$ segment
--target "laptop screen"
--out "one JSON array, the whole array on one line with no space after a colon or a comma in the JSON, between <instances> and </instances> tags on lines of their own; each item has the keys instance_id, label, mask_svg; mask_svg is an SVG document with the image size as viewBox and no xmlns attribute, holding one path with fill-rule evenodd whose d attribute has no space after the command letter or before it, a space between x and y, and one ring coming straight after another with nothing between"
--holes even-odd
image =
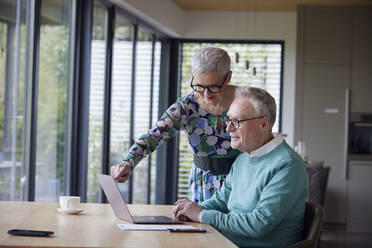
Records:
<instances>
[{"instance_id":1,"label":"laptop screen","mask_svg":"<svg viewBox=\"0 0 372 248\"><path fill-rule=\"evenodd\" d=\"M116 217L125 220L129 222L134 223L133 218L127 206L126 205L124 198L122 196L117 184L112 177L108 175L98 174L97 173L97 177L100 184L103 189L103 190L107 197Z\"/></svg>"}]
</instances>

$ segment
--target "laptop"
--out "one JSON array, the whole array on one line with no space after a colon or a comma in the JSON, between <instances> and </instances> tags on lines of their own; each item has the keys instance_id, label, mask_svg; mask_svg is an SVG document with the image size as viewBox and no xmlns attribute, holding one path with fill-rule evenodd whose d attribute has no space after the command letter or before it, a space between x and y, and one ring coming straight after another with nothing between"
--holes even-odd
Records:
<instances>
[{"instance_id":1,"label":"laptop","mask_svg":"<svg viewBox=\"0 0 372 248\"><path fill-rule=\"evenodd\" d=\"M183 222L174 219L166 216L132 216L127 206L123 197L122 196L117 184L111 176L101 174L97 174L98 181L102 188L113 210L113 211L117 218L136 224L182 224Z\"/></svg>"}]
</instances>

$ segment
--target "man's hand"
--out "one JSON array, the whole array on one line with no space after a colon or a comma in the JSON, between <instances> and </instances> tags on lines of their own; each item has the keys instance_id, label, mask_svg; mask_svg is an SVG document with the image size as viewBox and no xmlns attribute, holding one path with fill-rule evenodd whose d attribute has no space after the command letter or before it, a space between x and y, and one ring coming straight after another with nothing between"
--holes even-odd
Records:
<instances>
[{"instance_id":1,"label":"man's hand","mask_svg":"<svg viewBox=\"0 0 372 248\"><path fill-rule=\"evenodd\" d=\"M125 182L129 177L131 173L131 166L129 162L124 161L122 164L116 165L111 167L111 176L118 182Z\"/></svg>"},{"instance_id":2,"label":"man's hand","mask_svg":"<svg viewBox=\"0 0 372 248\"><path fill-rule=\"evenodd\" d=\"M183 220L186 218L190 219L192 221L197 222L201 222L200 218L200 214L202 210L196 203L191 201L187 199L181 199L183 200L179 200L175 203L176 205L173 209L173 213L174 217L178 220Z\"/></svg>"}]
</instances>

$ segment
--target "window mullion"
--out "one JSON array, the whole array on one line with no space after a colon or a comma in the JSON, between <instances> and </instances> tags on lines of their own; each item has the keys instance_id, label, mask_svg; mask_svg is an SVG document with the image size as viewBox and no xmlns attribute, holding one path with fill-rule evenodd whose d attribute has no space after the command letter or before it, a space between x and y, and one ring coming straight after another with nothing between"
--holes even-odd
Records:
<instances>
[{"instance_id":1,"label":"window mullion","mask_svg":"<svg viewBox=\"0 0 372 248\"><path fill-rule=\"evenodd\" d=\"M39 48L40 26L40 14L41 4L40 0L34 0L32 1L28 1L28 7L27 30L27 35L26 40L28 40L26 56L27 59L25 83L25 98L24 115L25 117L23 137L23 164L25 168L27 179L27 186L23 200L34 201L35 197L35 173L36 151L36 138L37 116L37 98L38 70Z\"/></svg>"},{"instance_id":2,"label":"window mullion","mask_svg":"<svg viewBox=\"0 0 372 248\"><path fill-rule=\"evenodd\" d=\"M114 26L114 21L113 21L115 17L114 8L110 8L108 11L108 15L107 30L108 30L106 48L106 58L105 85L104 92L105 90L104 99L104 113L103 134L103 138L102 142L103 146L102 153L102 174L109 174L110 146L110 131L111 109L111 104L112 82L112 62L113 48ZM104 194L100 190L101 198L100 196L101 202L105 202L106 198Z\"/></svg>"},{"instance_id":3,"label":"window mullion","mask_svg":"<svg viewBox=\"0 0 372 248\"><path fill-rule=\"evenodd\" d=\"M81 21L80 26L81 35L79 38L79 50L79 55L75 57L80 57L82 61L79 61L75 68L75 84L78 89L76 89L74 100L74 114L75 119L74 124L76 136L75 135L76 143L76 149L72 151L74 155L71 158L71 178L72 176L71 194L80 196L82 201L86 203L87 197L87 175L88 153L89 109L90 76L91 46L92 37L91 33L93 18L93 0L88 0L86 1L79 1L81 4L78 12L81 16L80 21Z\"/></svg>"},{"instance_id":4,"label":"window mullion","mask_svg":"<svg viewBox=\"0 0 372 248\"><path fill-rule=\"evenodd\" d=\"M135 96L136 76L136 53L137 55L136 49L137 51L138 26L134 24L133 33L133 37L132 58L132 78L131 99L131 105L130 126L130 146L134 144L134 121L135 115L134 111L135 107ZM133 177L132 175L129 179L129 186L128 203L132 203L133 201Z\"/></svg>"},{"instance_id":5,"label":"window mullion","mask_svg":"<svg viewBox=\"0 0 372 248\"><path fill-rule=\"evenodd\" d=\"M79 38L80 22L78 22L78 15L79 5L78 1L74 1L72 9L72 24L70 30L70 39L69 44L71 51L69 54L69 71L67 89L66 112L66 127L64 159L64 175L65 179L64 188L65 195L71 195L72 191L73 180L72 171L73 166L71 162L73 159L75 162L75 158L73 158L75 149L76 149L75 145L76 129L74 128L76 121L75 123L74 99L74 95L78 91L77 83L75 83L75 76L74 71L78 63L79 65L79 60L76 55L78 48L78 43L80 40Z\"/></svg>"}]
</instances>

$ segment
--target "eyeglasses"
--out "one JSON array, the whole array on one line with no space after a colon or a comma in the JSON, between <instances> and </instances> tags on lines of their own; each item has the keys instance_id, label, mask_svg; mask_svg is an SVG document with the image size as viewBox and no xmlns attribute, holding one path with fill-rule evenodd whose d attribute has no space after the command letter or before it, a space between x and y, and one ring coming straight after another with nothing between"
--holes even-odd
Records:
<instances>
[{"instance_id":1,"label":"eyeglasses","mask_svg":"<svg viewBox=\"0 0 372 248\"><path fill-rule=\"evenodd\" d=\"M227 126L231 123L234 128L237 129L240 127L240 122L242 122L252 120L263 118L266 116L259 116L261 117L257 117L240 120L234 119L228 119L230 118L225 119L225 122Z\"/></svg>"},{"instance_id":2,"label":"eyeglasses","mask_svg":"<svg viewBox=\"0 0 372 248\"><path fill-rule=\"evenodd\" d=\"M221 91L221 89L226 81L229 74L230 73L227 73L221 85L214 85L206 86L195 84L197 85L193 85L194 76L193 76L191 81L190 86L193 90L199 93L204 93L206 89L207 90L211 93L217 93Z\"/></svg>"}]
</instances>

